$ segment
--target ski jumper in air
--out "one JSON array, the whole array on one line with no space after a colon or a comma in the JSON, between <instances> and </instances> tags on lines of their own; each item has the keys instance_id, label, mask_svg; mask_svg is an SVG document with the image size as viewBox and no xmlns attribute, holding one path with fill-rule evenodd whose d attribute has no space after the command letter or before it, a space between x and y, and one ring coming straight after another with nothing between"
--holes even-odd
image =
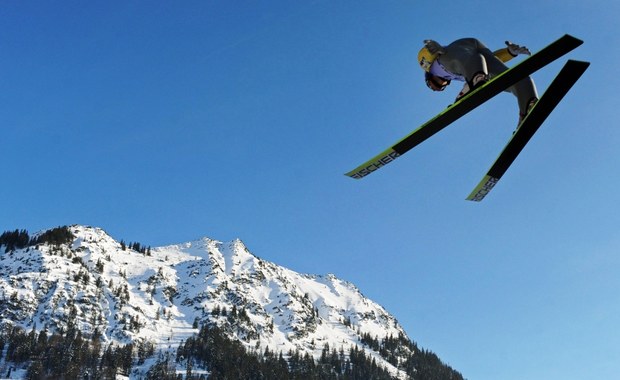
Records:
<instances>
[{"instance_id":1,"label":"ski jumper in air","mask_svg":"<svg viewBox=\"0 0 620 380\"><path fill-rule=\"evenodd\" d=\"M479 40L471 38L458 39L445 47L433 40L424 40L424 46L418 54L418 62L425 71L425 80L428 87L434 91L443 91L448 84L453 80L465 82L465 86L455 100L458 100L472 89L479 87L495 76L509 69L504 63L520 54L532 55L527 48L505 41L508 47L492 52ZM507 90L517 97L519 108L519 125L538 100L536 88L531 78L526 77Z\"/></svg>"}]
</instances>

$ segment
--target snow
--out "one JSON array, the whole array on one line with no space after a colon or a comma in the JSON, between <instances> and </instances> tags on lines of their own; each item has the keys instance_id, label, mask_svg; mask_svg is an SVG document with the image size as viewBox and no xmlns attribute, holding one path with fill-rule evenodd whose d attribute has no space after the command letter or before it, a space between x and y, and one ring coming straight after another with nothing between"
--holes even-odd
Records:
<instances>
[{"instance_id":1,"label":"snow","mask_svg":"<svg viewBox=\"0 0 620 380\"><path fill-rule=\"evenodd\" d=\"M1 315L2 321L20 325L27 329L36 328L52 331L74 320L86 335L99 328L105 341L123 344L139 340L151 342L160 350L172 350L199 330L192 327L195 321L216 323L225 329L231 337L239 340L249 349L280 351L286 356L289 351L299 350L319 358L325 343L331 348L348 350L352 345L362 348L397 375L399 371L360 343L360 334L367 333L380 339L389 336L406 335L394 317L378 304L364 297L355 286L332 275L313 275L301 274L254 256L240 240L225 242L204 238L192 242L153 248L150 255L122 248L120 243L98 228L71 226L75 239L70 247L38 246L2 254L0 262L0 299L9 299L17 294L17 302ZM247 314L247 320L230 321L226 316L212 314L215 309L225 309L230 314L234 308ZM138 327L129 325L132 320L137 321ZM102 272L96 268L103 265Z\"/></svg>"}]
</instances>

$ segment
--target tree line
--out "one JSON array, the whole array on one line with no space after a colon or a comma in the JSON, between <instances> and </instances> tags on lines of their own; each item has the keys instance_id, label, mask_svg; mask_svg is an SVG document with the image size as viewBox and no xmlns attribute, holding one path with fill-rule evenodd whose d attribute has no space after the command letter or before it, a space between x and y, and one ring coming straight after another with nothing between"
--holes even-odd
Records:
<instances>
[{"instance_id":1,"label":"tree line","mask_svg":"<svg viewBox=\"0 0 620 380\"><path fill-rule=\"evenodd\" d=\"M57 246L71 243L75 238L73 234L67 226L62 226L48 230L35 237L30 237L28 231L23 229L22 230L6 231L0 235L0 246L5 246L5 253L18 249L21 249L42 244L48 244Z\"/></svg>"},{"instance_id":2,"label":"tree line","mask_svg":"<svg viewBox=\"0 0 620 380\"><path fill-rule=\"evenodd\" d=\"M371 356L363 349L353 344L345 353L344 347L337 349L326 344L323 348L321 356L316 360L307 353L289 352L285 359L281 352L277 353L267 349L261 352L247 351L239 341L229 339L220 328L213 324L204 324L198 334L181 344L174 359L169 356L162 356L149 373L149 379L188 380L207 380L205 373L195 373L196 368L208 368L209 372L208 380L233 379L263 380L267 379L288 380L390 380L395 378L384 368L378 365L375 358ZM417 345L402 335L387 338L380 341L364 333L363 340L364 344L374 349L395 366L406 372L411 380L463 380L462 375L445 364L432 352L418 349ZM179 366L186 368L186 373L182 376L175 372Z\"/></svg>"},{"instance_id":3,"label":"tree line","mask_svg":"<svg viewBox=\"0 0 620 380\"><path fill-rule=\"evenodd\" d=\"M11 378L11 372L18 368L27 368L25 379L30 380L65 379L115 379L117 375L128 376L134 365L142 363L154 353L153 344L142 342L137 344L119 345L103 345L100 334L96 332L89 338L84 337L80 331L74 328L50 334L44 330L39 332L33 328L29 333L19 327L5 324L0 335L0 355L5 354L4 360L7 368L5 373L0 373L0 377Z\"/></svg>"},{"instance_id":4,"label":"tree line","mask_svg":"<svg viewBox=\"0 0 620 380\"><path fill-rule=\"evenodd\" d=\"M263 351L247 350L239 341L229 338L223 330L212 324L202 325L198 333L180 344L175 355L168 352L160 352L156 359L153 345L145 341L124 345L105 344L101 339L101 334L96 331L89 337L84 337L80 331L74 327L51 334L46 331L37 332L34 327L29 333L20 327L4 324L0 332L0 357L6 364L1 377L9 378L16 368L27 368L25 379L29 380L66 379L81 379L98 380L115 379L117 375L129 376L135 367L144 364L147 359L152 358L154 363L144 375L145 379L160 380L212 380L235 379L258 380L394 380L393 376L362 348L353 345L347 349L324 346L320 357L316 360L309 354L291 350L287 355L267 349ZM435 354L424 350L417 350L404 359L396 360L395 364L413 380L463 380L462 375L441 362ZM376 340L382 356L389 356L403 351L403 346L412 347L416 344L401 336L380 341ZM374 345L375 339L366 336L365 340L370 339Z\"/></svg>"}]
</instances>

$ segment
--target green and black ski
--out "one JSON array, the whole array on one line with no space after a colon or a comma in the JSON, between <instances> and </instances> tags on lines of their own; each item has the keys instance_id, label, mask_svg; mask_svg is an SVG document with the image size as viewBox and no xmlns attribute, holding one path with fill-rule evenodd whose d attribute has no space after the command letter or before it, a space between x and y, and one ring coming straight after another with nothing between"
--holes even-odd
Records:
<instances>
[{"instance_id":1,"label":"green and black ski","mask_svg":"<svg viewBox=\"0 0 620 380\"><path fill-rule=\"evenodd\" d=\"M473 201L482 201L487 194L491 191L505 173L534 134L562 99L590 65L590 62L585 62L569 60L555 78L534 107L522 122L517 130L482 180L466 199Z\"/></svg>"},{"instance_id":2,"label":"green and black ski","mask_svg":"<svg viewBox=\"0 0 620 380\"><path fill-rule=\"evenodd\" d=\"M357 179L362 178L386 165L438 132L472 110L531 74L581 45L583 41L569 35L565 35L520 63L493 78L482 86L471 92L389 148L346 174L347 176Z\"/></svg>"}]
</instances>

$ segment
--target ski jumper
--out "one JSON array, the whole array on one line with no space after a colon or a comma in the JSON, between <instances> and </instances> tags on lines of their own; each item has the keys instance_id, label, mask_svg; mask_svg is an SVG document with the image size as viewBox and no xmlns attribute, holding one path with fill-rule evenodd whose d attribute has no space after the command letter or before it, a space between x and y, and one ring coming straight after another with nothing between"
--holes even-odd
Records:
<instances>
[{"instance_id":1,"label":"ski jumper","mask_svg":"<svg viewBox=\"0 0 620 380\"><path fill-rule=\"evenodd\" d=\"M470 88L474 88L472 81L477 75L482 74L486 75L489 79L509 69L503 62L509 59L505 54L511 55L504 49L493 53L481 42L474 38L465 38L457 40L446 46L442 46L442 50L437 58L433 63L429 71L433 75L450 80L457 80L467 82ZM534 84L531 78L527 77L506 90L517 96L520 114L526 114L528 110L528 105L532 99L538 98L537 92Z\"/></svg>"}]
</instances>

